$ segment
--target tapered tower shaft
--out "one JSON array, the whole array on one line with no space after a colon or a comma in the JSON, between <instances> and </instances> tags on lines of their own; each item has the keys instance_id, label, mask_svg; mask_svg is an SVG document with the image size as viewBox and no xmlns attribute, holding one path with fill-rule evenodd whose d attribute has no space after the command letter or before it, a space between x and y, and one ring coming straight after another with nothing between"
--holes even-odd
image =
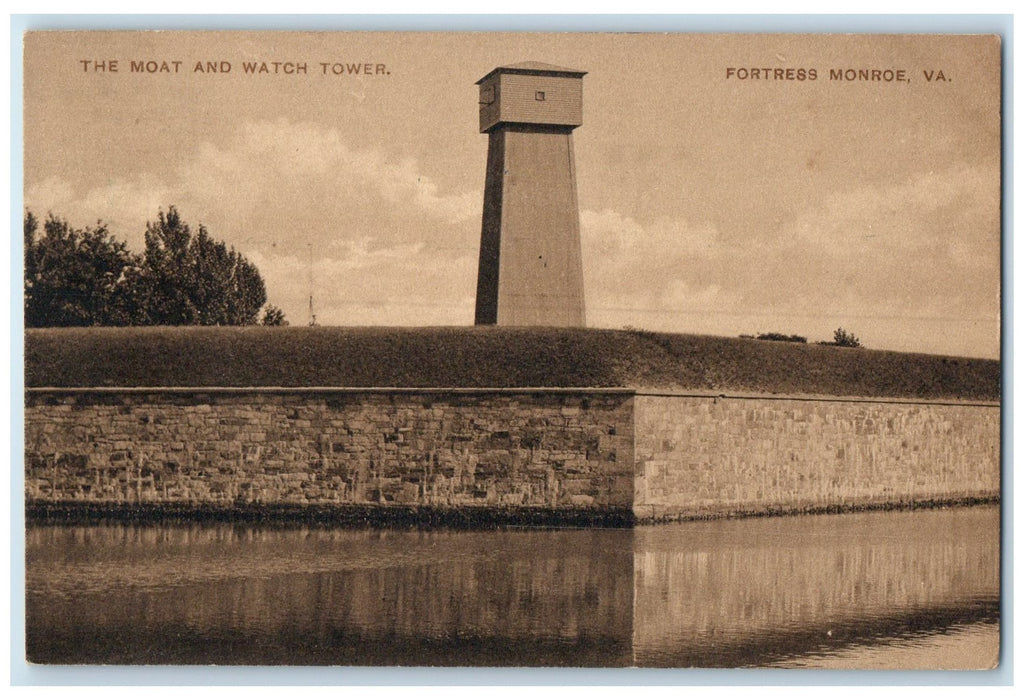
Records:
<instances>
[{"instance_id":1,"label":"tapered tower shaft","mask_svg":"<svg viewBox=\"0 0 1024 700\"><path fill-rule=\"evenodd\" d=\"M489 136L475 319L478 324L584 327L585 316L579 219L572 132L582 121L582 71L530 63L497 68L481 80L481 130Z\"/></svg>"}]
</instances>

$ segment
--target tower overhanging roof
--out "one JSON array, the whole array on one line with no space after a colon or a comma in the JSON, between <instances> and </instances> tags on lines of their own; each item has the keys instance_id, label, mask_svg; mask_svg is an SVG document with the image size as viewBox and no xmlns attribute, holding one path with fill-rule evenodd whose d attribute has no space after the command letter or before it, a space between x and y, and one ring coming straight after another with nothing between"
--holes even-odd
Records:
<instances>
[{"instance_id":1,"label":"tower overhanging roof","mask_svg":"<svg viewBox=\"0 0 1024 700\"><path fill-rule=\"evenodd\" d=\"M476 83L480 84L496 73L522 74L571 77L581 77L587 73L586 71L533 61L529 61L496 67Z\"/></svg>"}]
</instances>

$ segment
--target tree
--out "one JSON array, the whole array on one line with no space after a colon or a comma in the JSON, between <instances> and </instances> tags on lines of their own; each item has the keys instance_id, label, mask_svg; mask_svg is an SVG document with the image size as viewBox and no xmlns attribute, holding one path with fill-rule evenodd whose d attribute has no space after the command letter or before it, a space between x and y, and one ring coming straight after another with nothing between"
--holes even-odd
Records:
<instances>
[{"instance_id":1,"label":"tree","mask_svg":"<svg viewBox=\"0 0 1024 700\"><path fill-rule=\"evenodd\" d=\"M841 327L834 331L834 345L842 347L861 347L861 344L858 338L852 333L847 332Z\"/></svg>"},{"instance_id":2,"label":"tree","mask_svg":"<svg viewBox=\"0 0 1024 700\"><path fill-rule=\"evenodd\" d=\"M35 235L38 228L38 221L31 211L26 211L23 227L23 233L24 249L26 256L26 265L28 262L28 253L33 249L35 242Z\"/></svg>"},{"instance_id":3,"label":"tree","mask_svg":"<svg viewBox=\"0 0 1024 700\"><path fill-rule=\"evenodd\" d=\"M771 332L758 334L756 338L759 340L780 341L786 342L805 343L807 342L807 337L796 335L788 335L781 333Z\"/></svg>"},{"instance_id":4,"label":"tree","mask_svg":"<svg viewBox=\"0 0 1024 700\"><path fill-rule=\"evenodd\" d=\"M285 326L289 325L282 310L274 305L268 305L264 313L262 321L262 325L267 326Z\"/></svg>"},{"instance_id":5,"label":"tree","mask_svg":"<svg viewBox=\"0 0 1024 700\"><path fill-rule=\"evenodd\" d=\"M195 235L173 205L166 213L160 211L156 222L147 223L144 254L132 254L123 243L113 238L102 222L94 229L74 229L64 220L50 215L45 223L43 236L38 236L38 220L28 211L24 220L25 266L25 326L143 325L248 325L260 322L260 311L267 300L265 285L256 267L238 252L213 238L202 224ZM262 321L285 325L284 314L275 307L268 307Z\"/></svg>"},{"instance_id":6,"label":"tree","mask_svg":"<svg viewBox=\"0 0 1024 700\"><path fill-rule=\"evenodd\" d=\"M145 235L146 248L143 258L139 283L147 317L145 323L157 325L251 325L257 323L260 310L267 301L265 285L256 267L233 249L213 239L201 224L196 235L181 218L176 208L172 205L166 214L161 211L156 222L149 222Z\"/></svg>"},{"instance_id":7,"label":"tree","mask_svg":"<svg viewBox=\"0 0 1024 700\"><path fill-rule=\"evenodd\" d=\"M25 269L24 287L25 321L26 327L61 326L124 325L131 315L133 305L131 279L138 265L138 258L130 253L124 243L115 240L101 221L96 228L74 229L67 221L50 214L44 224L44 235L37 237L38 221L30 211L24 217Z\"/></svg>"}]
</instances>

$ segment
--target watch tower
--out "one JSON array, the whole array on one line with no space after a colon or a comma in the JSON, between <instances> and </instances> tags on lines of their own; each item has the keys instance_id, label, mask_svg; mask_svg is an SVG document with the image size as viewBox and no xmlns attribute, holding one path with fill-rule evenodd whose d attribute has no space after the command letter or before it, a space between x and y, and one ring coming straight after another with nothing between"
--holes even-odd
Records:
<instances>
[{"instance_id":1,"label":"watch tower","mask_svg":"<svg viewBox=\"0 0 1024 700\"><path fill-rule=\"evenodd\" d=\"M582 124L582 71L534 62L497 67L480 80L480 131L489 135L475 318L476 325L585 327L585 316L580 235L572 131Z\"/></svg>"}]
</instances>

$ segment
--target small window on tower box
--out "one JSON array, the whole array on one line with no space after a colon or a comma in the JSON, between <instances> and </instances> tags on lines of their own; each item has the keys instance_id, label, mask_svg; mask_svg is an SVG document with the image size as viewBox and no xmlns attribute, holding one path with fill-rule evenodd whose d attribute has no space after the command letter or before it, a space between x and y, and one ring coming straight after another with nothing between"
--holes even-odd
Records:
<instances>
[{"instance_id":1,"label":"small window on tower box","mask_svg":"<svg viewBox=\"0 0 1024 700\"><path fill-rule=\"evenodd\" d=\"M535 100L538 101L545 101L546 97L544 91L536 91L535 94Z\"/></svg>"},{"instance_id":2,"label":"small window on tower box","mask_svg":"<svg viewBox=\"0 0 1024 700\"><path fill-rule=\"evenodd\" d=\"M485 87L481 87L480 96L480 105L491 105L495 100L495 90L493 86L487 86Z\"/></svg>"}]
</instances>

